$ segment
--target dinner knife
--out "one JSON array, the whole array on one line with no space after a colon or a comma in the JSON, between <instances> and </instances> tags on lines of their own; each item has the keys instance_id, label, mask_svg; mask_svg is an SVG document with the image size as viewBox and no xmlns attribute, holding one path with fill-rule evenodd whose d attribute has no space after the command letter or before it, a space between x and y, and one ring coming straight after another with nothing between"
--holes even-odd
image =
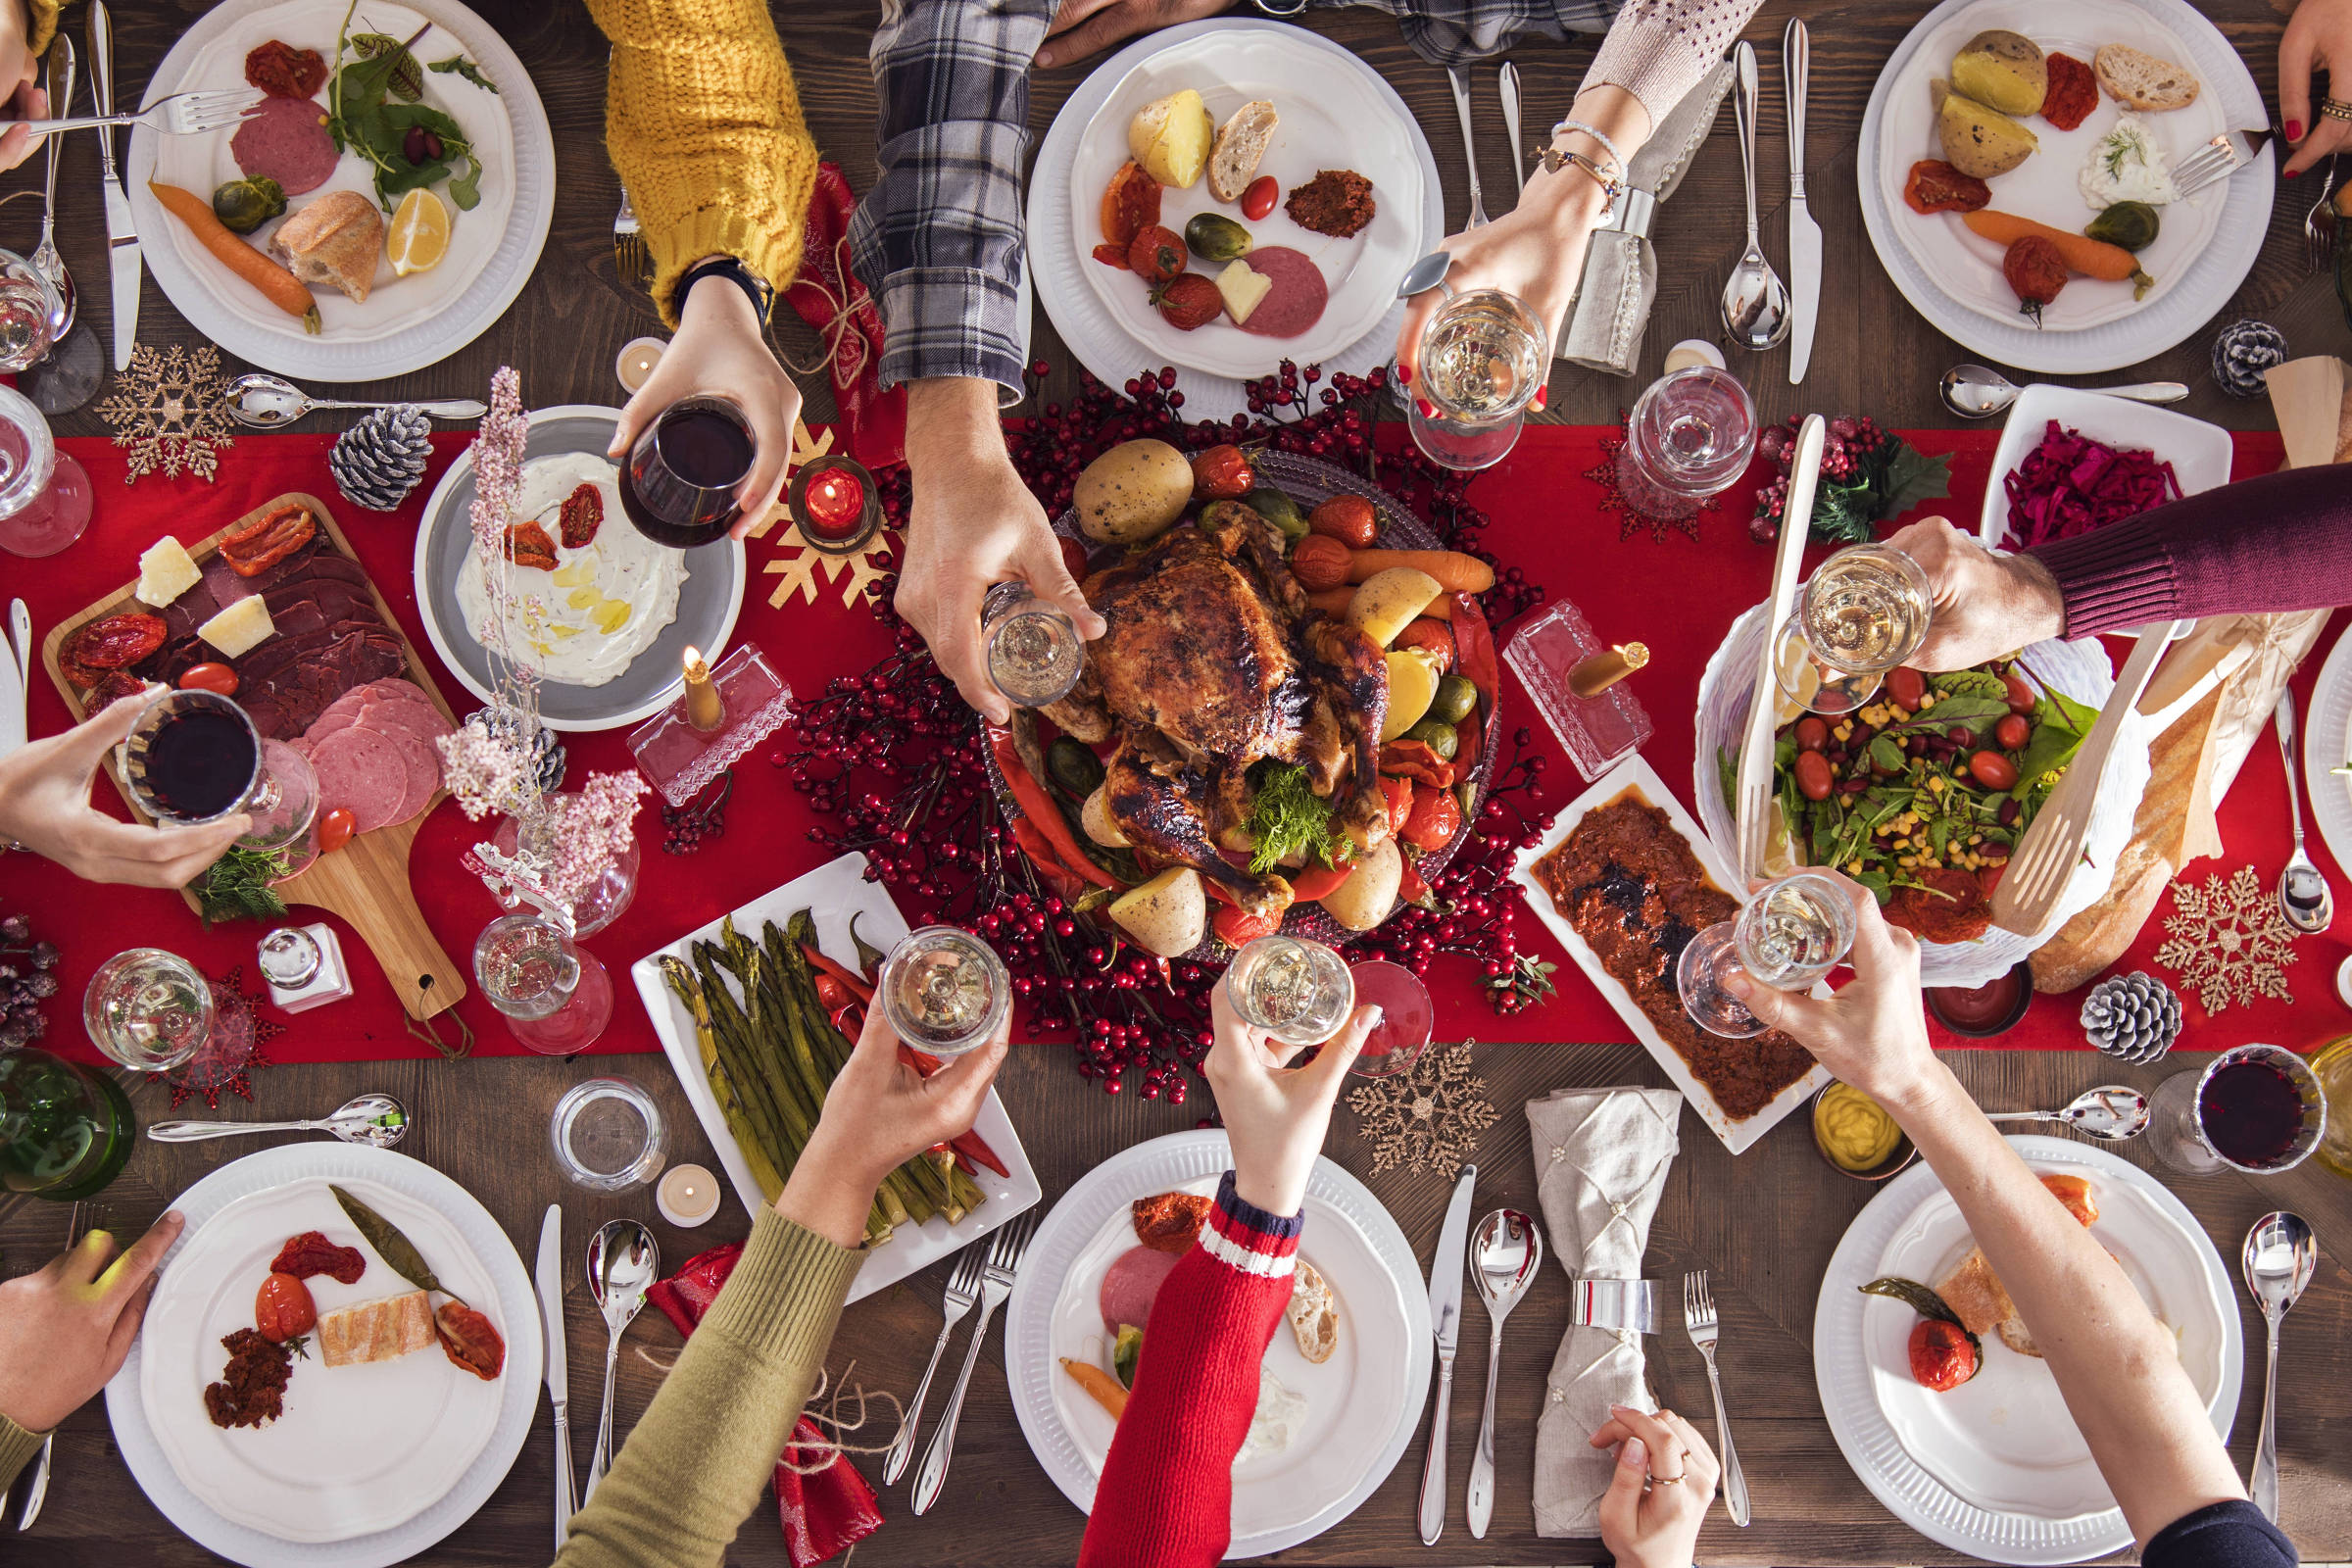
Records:
<instances>
[{"instance_id":1,"label":"dinner knife","mask_svg":"<svg viewBox=\"0 0 2352 1568\"><path fill-rule=\"evenodd\" d=\"M1788 373L1789 385L1801 384L1807 372L1817 325L1823 264L1823 231L1808 210L1805 166L1806 102L1809 76L1809 30L1802 19L1791 19L1785 30L1783 60L1788 123L1789 172L1788 240L1793 318Z\"/></svg>"},{"instance_id":2,"label":"dinner knife","mask_svg":"<svg viewBox=\"0 0 2352 1568\"><path fill-rule=\"evenodd\" d=\"M554 1418L555 1474L555 1536L559 1553L568 1540L569 1520L575 1510L575 1481L568 1442L567 1401L568 1387L563 1277L562 1226L563 1214L560 1204L551 1204L544 1217L535 1270L546 1340L545 1375Z\"/></svg>"},{"instance_id":3,"label":"dinner knife","mask_svg":"<svg viewBox=\"0 0 2352 1568\"><path fill-rule=\"evenodd\" d=\"M1522 144L1521 102L1521 81L1514 63L1506 60L1499 66L1498 84L1514 181L1515 191L1520 197L1524 195L1526 149Z\"/></svg>"},{"instance_id":4,"label":"dinner knife","mask_svg":"<svg viewBox=\"0 0 2352 1568\"><path fill-rule=\"evenodd\" d=\"M1770 599L1763 627L1750 710L1742 738L1734 802L1735 862L1741 886L1728 891L1744 903L1747 880L1762 876L1769 843L1775 722L1781 698L1777 667L1782 634L1795 607L1801 578L1801 564L1826 439L1826 421L1817 414L1806 416L1794 445Z\"/></svg>"},{"instance_id":5,"label":"dinner knife","mask_svg":"<svg viewBox=\"0 0 2352 1568\"><path fill-rule=\"evenodd\" d=\"M102 163L102 187L109 230L115 370L127 368L135 341L141 275L139 240L115 158L112 128L99 128ZM111 20L104 0L91 0L87 28L94 101L97 115L112 115L115 111Z\"/></svg>"},{"instance_id":6,"label":"dinner knife","mask_svg":"<svg viewBox=\"0 0 2352 1568\"><path fill-rule=\"evenodd\" d=\"M1418 1511L1420 1537L1424 1544L1434 1544L1442 1536L1447 1488L1447 1437L1454 1363L1459 1335L1467 1238L1477 1166L1466 1163L1461 1169L1441 1231L1431 1267L1429 1286L1430 1312L1439 1360L1439 1380Z\"/></svg>"}]
</instances>

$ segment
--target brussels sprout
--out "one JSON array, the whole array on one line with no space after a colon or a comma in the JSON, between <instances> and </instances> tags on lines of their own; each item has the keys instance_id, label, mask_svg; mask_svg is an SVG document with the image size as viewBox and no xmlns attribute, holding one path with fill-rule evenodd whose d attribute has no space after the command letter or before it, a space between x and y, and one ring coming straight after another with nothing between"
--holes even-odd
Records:
<instances>
[{"instance_id":1,"label":"brussels sprout","mask_svg":"<svg viewBox=\"0 0 2352 1568\"><path fill-rule=\"evenodd\" d=\"M2160 216L2155 208L2144 202L2125 201L2110 206L2099 213L2083 230L2088 237L2118 246L2128 251L2138 252L2156 239L2160 228Z\"/></svg>"},{"instance_id":2,"label":"brussels sprout","mask_svg":"<svg viewBox=\"0 0 2352 1568\"><path fill-rule=\"evenodd\" d=\"M251 233L264 222L287 210L287 197L278 182L267 176L253 176L228 182L219 187L211 197L214 211L224 226L239 234Z\"/></svg>"},{"instance_id":3,"label":"brussels sprout","mask_svg":"<svg viewBox=\"0 0 2352 1568\"><path fill-rule=\"evenodd\" d=\"M1048 752L1048 766L1055 781L1082 801L1103 782L1105 770L1101 760L1090 748L1067 735L1054 740Z\"/></svg>"},{"instance_id":4,"label":"brussels sprout","mask_svg":"<svg viewBox=\"0 0 2352 1568\"><path fill-rule=\"evenodd\" d=\"M1457 753L1459 741L1457 732L1452 724L1434 717L1425 717L1407 730L1402 738L1427 744L1441 760L1451 760Z\"/></svg>"},{"instance_id":5,"label":"brussels sprout","mask_svg":"<svg viewBox=\"0 0 2352 1568\"><path fill-rule=\"evenodd\" d=\"M1472 682L1460 675L1447 675L1441 680L1427 715L1448 724L1457 723L1473 710L1477 703L1477 690Z\"/></svg>"},{"instance_id":6,"label":"brussels sprout","mask_svg":"<svg viewBox=\"0 0 2352 1568\"><path fill-rule=\"evenodd\" d=\"M1290 542L1304 538L1309 531L1309 517L1293 498L1277 488L1261 483L1242 497L1244 503L1252 509Z\"/></svg>"},{"instance_id":7,"label":"brussels sprout","mask_svg":"<svg viewBox=\"0 0 2352 1568\"><path fill-rule=\"evenodd\" d=\"M1185 242L1193 253L1209 262L1228 262L1248 254L1253 247L1253 240L1249 230L1236 221L1217 213L1201 212L1189 220L1184 231Z\"/></svg>"}]
</instances>

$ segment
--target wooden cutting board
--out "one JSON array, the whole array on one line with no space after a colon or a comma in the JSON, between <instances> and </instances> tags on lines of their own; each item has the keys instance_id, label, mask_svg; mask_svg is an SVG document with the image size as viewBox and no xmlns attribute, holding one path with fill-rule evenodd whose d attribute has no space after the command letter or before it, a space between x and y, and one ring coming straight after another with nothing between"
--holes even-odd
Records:
<instances>
[{"instance_id":1,"label":"wooden cutting board","mask_svg":"<svg viewBox=\"0 0 2352 1568\"><path fill-rule=\"evenodd\" d=\"M284 903L324 908L342 917L369 948L413 1019L424 1020L454 1005L466 993L465 977L426 926L410 885L409 858L413 841L432 809L448 793L437 790L426 809L408 820L357 835L339 851L318 857L308 868L273 888ZM42 662L77 722L89 716L80 691L63 675L58 653L67 639L86 623L117 612L150 611L132 597L136 579L55 626L42 645ZM296 492L278 496L186 549L200 566L217 554L221 538L284 505L298 504L310 509L333 549L354 563L358 560L324 503L311 494ZM371 580L368 590L383 622L401 642L409 675L445 718L457 722L423 661ZM110 754L105 766L137 821L152 823L124 788L117 760ZM199 907L194 894L182 891L191 908Z\"/></svg>"}]
</instances>

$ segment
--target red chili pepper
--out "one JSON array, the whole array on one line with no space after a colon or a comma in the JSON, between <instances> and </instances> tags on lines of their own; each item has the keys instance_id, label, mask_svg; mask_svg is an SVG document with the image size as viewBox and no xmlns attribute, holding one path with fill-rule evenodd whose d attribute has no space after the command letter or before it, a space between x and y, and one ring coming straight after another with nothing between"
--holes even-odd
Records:
<instances>
[{"instance_id":1,"label":"red chili pepper","mask_svg":"<svg viewBox=\"0 0 2352 1568\"><path fill-rule=\"evenodd\" d=\"M1439 757L1428 743L1408 740L1397 740L1384 744L1380 750L1379 767L1384 774L1401 775L1443 789L1450 788L1454 780L1454 765Z\"/></svg>"},{"instance_id":2,"label":"red chili pepper","mask_svg":"<svg viewBox=\"0 0 2352 1568\"><path fill-rule=\"evenodd\" d=\"M899 1061L914 1070L926 1079L936 1073L942 1064L940 1059L915 1050L902 1041L899 1045Z\"/></svg>"},{"instance_id":3,"label":"red chili pepper","mask_svg":"<svg viewBox=\"0 0 2352 1568\"><path fill-rule=\"evenodd\" d=\"M854 1001L840 981L819 969L814 976L814 987L821 1005L829 1011L837 1010Z\"/></svg>"},{"instance_id":4,"label":"red chili pepper","mask_svg":"<svg viewBox=\"0 0 2352 1568\"><path fill-rule=\"evenodd\" d=\"M1491 708L1494 704L1499 685L1499 667L1492 632L1473 595L1457 593L1452 596L1452 614L1450 622L1456 646L1457 667Z\"/></svg>"},{"instance_id":5,"label":"red chili pepper","mask_svg":"<svg viewBox=\"0 0 2352 1568\"><path fill-rule=\"evenodd\" d=\"M1295 873L1284 873L1292 887L1295 901L1303 902L1319 899L1334 891L1346 882L1352 869L1351 865L1338 868L1318 867L1306 867Z\"/></svg>"},{"instance_id":6,"label":"red chili pepper","mask_svg":"<svg viewBox=\"0 0 2352 1568\"><path fill-rule=\"evenodd\" d=\"M1400 777L1381 777L1380 784L1384 797L1391 835L1400 830L1411 811L1413 799L1412 780Z\"/></svg>"},{"instance_id":7,"label":"red chili pepper","mask_svg":"<svg viewBox=\"0 0 2352 1568\"><path fill-rule=\"evenodd\" d=\"M805 1414L794 1427L794 1432L774 1475L780 1522L794 1568L807 1568L833 1559L882 1525L872 1489ZM809 1475L792 1467L819 1463L829 1451L833 1461Z\"/></svg>"},{"instance_id":8,"label":"red chili pepper","mask_svg":"<svg viewBox=\"0 0 2352 1568\"><path fill-rule=\"evenodd\" d=\"M1458 773L1465 774L1476 767L1483 746L1483 717L1480 711L1474 709L1455 723L1457 742L1454 762Z\"/></svg>"},{"instance_id":9,"label":"red chili pepper","mask_svg":"<svg viewBox=\"0 0 2352 1568\"><path fill-rule=\"evenodd\" d=\"M865 1004L851 1000L829 1014L829 1020L835 1030L844 1038L854 1042L861 1036L865 1013Z\"/></svg>"},{"instance_id":10,"label":"red chili pepper","mask_svg":"<svg viewBox=\"0 0 2352 1568\"><path fill-rule=\"evenodd\" d=\"M1000 1177L1008 1177L1008 1170L987 1143L975 1131L967 1130L951 1141L951 1146L960 1156L966 1156L993 1171Z\"/></svg>"},{"instance_id":11,"label":"red chili pepper","mask_svg":"<svg viewBox=\"0 0 2352 1568\"><path fill-rule=\"evenodd\" d=\"M821 1004L830 1011L844 1004L843 1001L828 998L826 982L830 980L860 1002L870 1003L874 995L871 986L851 971L822 953L814 945L805 942L800 945L805 956L816 972L816 989Z\"/></svg>"},{"instance_id":12,"label":"red chili pepper","mask_svg":"<svg viewBox=\"0 0 2352 1568\"><path fill-rule=\"evenodd\" d=\"M1401 873L1398 891L1399 898L1403 903L1424 908L1434 907L1434 901L1429 886L1410 858L1404 858L1401 862Z\"/></svg>"},{"instance_id":13,"label":"red chili pepper","mask_svg":"<svg viewBox=\"0 0 2352 1568\"><path fill-rule=\"evenodd\" d=\"M1120 886L1113 878L1094 864L1078 845L1063 814L1021 759L1010 731L990 724L986 728L991 750L1022 811L1021 821L1035 828L1048 847L1045 864L1054 864L1093 885L1108 889ZM1034 860L1040 857L1016 825L1016 836Z\"/></svg>"}]
</instances>

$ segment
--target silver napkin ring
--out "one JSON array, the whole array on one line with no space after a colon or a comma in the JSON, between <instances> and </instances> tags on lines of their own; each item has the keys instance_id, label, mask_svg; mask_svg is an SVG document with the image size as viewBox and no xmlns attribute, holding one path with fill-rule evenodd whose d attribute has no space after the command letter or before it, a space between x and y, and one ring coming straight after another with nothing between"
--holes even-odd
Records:
<instances>
[{"instance_id":1,"label":"silver napkin ring","mask_svg":"<svg viewBox=\"0 0 2352 1568\"><path fill-rule=\"evenodd\" d=\"M1648 1280L1601 1279L1581 1278L1572 1281L1571 1319L1573 1325L1642 1334L1656 1334L1656 1282Z\"/></svg>"}]
</instances>

